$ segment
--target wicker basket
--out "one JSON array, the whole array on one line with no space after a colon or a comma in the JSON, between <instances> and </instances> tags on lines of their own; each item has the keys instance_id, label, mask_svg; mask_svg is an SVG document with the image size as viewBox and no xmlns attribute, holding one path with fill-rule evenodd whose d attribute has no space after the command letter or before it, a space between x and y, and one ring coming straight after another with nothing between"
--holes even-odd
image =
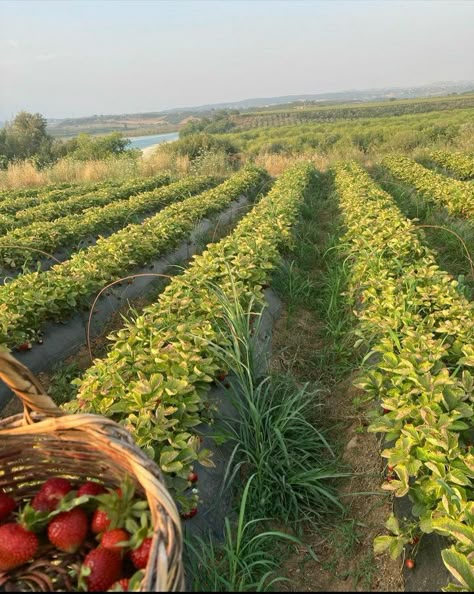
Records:
<instances>
[{"instance_id":1,"label":"wicker basket","mask_svg":"<svg viewBox=\"0 0 474 594\"><path fill-rule=\"evenodd\" d=\"M38 484L51 477L60 476L79 482L93 478L110 487L117 487L127 475L135 482L137 495L146 497L150 507L154 529L152 547L140 591L184 591L182 556L182 534L180 517L174 502L167 490L158 467L135 444L127 431L111 420L97 415L83 414L65 415L44 392L40 384L28 369L6 352L0 351L0 377L22 401L25 412L0 421L0 489L13 493L17 500L29 499L38 488ZM16 589L11 582L21 584L22 590L41 591L74 590L75 584L68 578L68 568L79 560L44 545L34 560L7 574L0 574L0 585L6 590Z\"/></svg>"}]
</instances>

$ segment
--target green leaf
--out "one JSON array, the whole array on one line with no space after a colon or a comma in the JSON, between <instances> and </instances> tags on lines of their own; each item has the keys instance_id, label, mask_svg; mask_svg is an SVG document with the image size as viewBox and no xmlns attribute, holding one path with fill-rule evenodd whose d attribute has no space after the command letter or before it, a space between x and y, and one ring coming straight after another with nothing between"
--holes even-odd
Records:
<instances>
[{"instance_id":1,"label":"green leaf","mask_svg":"<svg viewBox=\"0 0 474 594\"><path fill-rule=\"evenodd\" d=\"M374 554L380 554L389 549L391 545L394 538L393 536L383 535L385 536L380 536L375 538L374 541Z\"/></svg>"},{"instance_id":2,"label":"green leaf","mask_svg":"<svg viewBox=\"0 0 474 594\"><path fill-rule=\"evenodd\" d=\"M463 544L469 546L474 547L474 529L458 521L448 517L444 516L432 520L432 525L435 530L439 530L443 534L451 536L455 538Z\"/></svg>"},{"instance_id":3,"label":"green leaf","mask_svg":"<svg viewBox=\"0 0 474 594\"><path fill-rule=\"evenodd\" d=\"M443 550L441 554L444 564L453 576L465 587L471 592L474 591L474 568L465 555L455 550L455 547L450 547L452 548Z\"/></svg>"}]
</instances>

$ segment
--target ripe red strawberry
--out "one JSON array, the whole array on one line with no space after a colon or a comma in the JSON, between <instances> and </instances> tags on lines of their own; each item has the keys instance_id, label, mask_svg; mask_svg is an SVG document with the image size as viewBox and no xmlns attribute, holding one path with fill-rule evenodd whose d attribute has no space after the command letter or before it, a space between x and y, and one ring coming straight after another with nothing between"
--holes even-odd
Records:
<instances>
[{"instance_id":1,"label":"ripe red strawberry","mask_svg":"<svg viewBox=\"0 0 474 594\"><path fill-rule=\"evenodd\" d=\"M100 548L96 548L89 552L83 563L83 568L87 568L91 571L85 577L88 592L100 592L108 590L120 577L122 570L122 562L119 554L108 549Z\"/></svg>"},{"instance_id":2,"label":"ripe red strawberry","mask_svg":"<svg viewBox=\"0 0 474 594\"><path fill-rule=\"evenodd\" d=\"M122 529L114 529L104 533L101 542L100 547L116 551L123 556L124 547L117 546L119 543L128 541L131 538L128 532Z\"/></svg>"},{"instance_id":3,"label":"ripe red strawberry","mask_svg":"<svg viewBox=\"0 0 474 594\"><path fill-rule=\"evenodd\" d=\"M8 571L29 561L35 554L38 548L39 544L37 537L33 532L27 530L20 525L15 523L8 523L0 527L0 571Z\"/></svg>"},{"instance_id":4,"label":"ripe red strawberry","mask_svg":"<svg viewBox=\"0 0 474 594\"><path fill-rule=\"evenodd\" d=\"M198 510L197 508L194 508L190 510L190 511L180 515L183 517L181 518L186 519L190 519L194 517L197 514Z\"/></svg>"},{"instance_id":5,"label":"ripe red strawberry","mask_svg":"<svg viewBox=\"0 0 474 594\"><path fill-rule=\"evenodd\" d=\"M11 512L16 508L16 503L14 499L9 495L0 491L0 521L1 521L8 517Z\"/></svg>"},{"instance_id":6,"label":"ripe red strawberry","mask_svg":"<svg viewBox=\"0 0 474 594\"><path fill-rule=\"evenodd\" d=\"M123 591L125 592L129 590L129 586L130 580L129 578L122 578L113 584L109 590L110 591Z\"/></svg>"},{"instance_id":7,"label":"ripe red strawberry","mask_svg":"<svg viewBox=\"0 0 474 594\"><path fill-rule=\"evenodd\" d=\"M190 472L187 478L188 481L192 483L196 483L198 480L198 474L195 472Z\"/></svg>"},{"instance_id":8,"label":"ripe red strawberry","mask_svg":"<svg viewBox=\"0 0 474 594\"><path fill-rule=\"evenodd\" d=\"M415 561L412 559L407 559L405 562L405 566L406 566L408 570L409 568L410 570L414 569L415 565Z\"/></svg>"},{"instance_id":9,"label":"ripe red strawberry","mask_svg":"<svg viewBox=\"0 0 474 594\"><path fill-rule=\"evenodd\" d=\"M56 546L59 550L71 553L76 552L86 538L88 530L88 519L86 514L81 508L77 507L69 511L58 514L48 525L48 537L51 543Z\"/></svg>"},{"instance_id":10,"label":"ripe red strawberry","mask_svg":"<svg viewBox=\"0 0 474 594\"><path fill-rule=\"evenodd\" d=\"M72 485L67 479L61 478L51 478L46 481L35 496L32 502L32 507L38 511L54 511L63 497L72 490Z\"/></svg>"},{"instance_id":11,"label":"ripe red strawberry","mask_svg":"<svg viewBox=\"0 0 474 594\"><path fill-rule=\"evenodd\" d=\"M227 376L228 375L227 372L223 371L219 371L216 376L218 380L218 381L223 382Z\"/></svg>"},{"instance_id":12,"label":"ripe red strawberry","mask_svg":"<svg viewBox=\"0 0 474 594\"><path fill-rule=\"evenodd\" d=\"M107 531L111 523L111 520L108 515L106 511L100 510L96 510L92 518L91 529L93 533L98 534Z\"/></svg>"},{"instance_id":13,"label":"ripe red strawberry","mask_svg":"<svg viewBox=\"0 0 474 594\"><path fill-rule=\"evenodd\" d=\"M92 496L99 495L106 492L105 488L100 484L92 481L88 481L83 484L79 487L77 494L78 497L85 495L90 495Z\"/></svg>"},{"instance_id":14,"label":"ripe red strawberry","mask_svg":"<svg viewBox=\"0 0 474 594\"><path fill-rule=\"evenodd\" d=\"M31 504L34 510L41 512L48 512L53 510L50 503L44 495L39 491L32 500Z\"/></svg>"},{"instance_id":15,"label":"ripe red strawberry","mask_svg":"<svg viewBox=\"0 0 474 594\"><path fill-rule=\"evenodd\" d=\"M20 351L27 351L32 349L32 345L31 342L25 342L19 345L18 344L17 350Z\"/></svg>"},{"instance_id":16,"label":"ripe red strawberry","mask_svg":"<svg viewBox=\"0 0 474 594\"><path fill-rule=\"evenodd\" d=\"M140 546L130 552L130 558L132 562L136 569L144 569L147 564L150 552L152 541L151 537L145 538Z\"/></svg>"}]
</instances>

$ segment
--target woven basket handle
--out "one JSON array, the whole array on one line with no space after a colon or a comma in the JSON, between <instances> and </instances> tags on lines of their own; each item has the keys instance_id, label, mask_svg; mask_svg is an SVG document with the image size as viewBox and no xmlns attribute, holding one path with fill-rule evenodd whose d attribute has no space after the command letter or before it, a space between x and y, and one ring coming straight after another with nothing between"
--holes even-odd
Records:
<instances>
[{"instance_id":1,"label":"woven basket handle","mask_svg":"<svg viewBox=\"0 0 474 594\"><path fill-rule=\"evenodd\" d=\"M29 411L34 411L52 416L57 416L63 414L51 398L45 394L44 390L39 382L29 370L29 369L19 362L5 350L0 350L0 377L9 388L19 397L23 404L25 413L25 417L29 419Z\"/></svg>"}]
</instances>

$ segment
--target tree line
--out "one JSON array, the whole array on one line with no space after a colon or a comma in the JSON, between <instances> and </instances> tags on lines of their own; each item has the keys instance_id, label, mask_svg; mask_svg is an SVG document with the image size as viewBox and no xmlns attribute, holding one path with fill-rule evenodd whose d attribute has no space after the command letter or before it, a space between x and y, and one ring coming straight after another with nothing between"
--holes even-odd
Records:
<instances>
[{"instance_id":1,"label":"tree line","mask_svg":"<svg viewBox=\"0 0 474 594\"><path fill-rule=\"evenodd\" d=\"M21 111L0 130L0 168L6 168L9 163L22 160L29 160L39 167L43 167L51 164L61 158L66 157L78 160L105 159L110 157L125 156L132 157L139 153L127 148L130 143L121 133L115 132L102 136L95 137L88 134L81 134L69 140L54 139L47 131L47 120L42 114Z\"/></svg>"}]
</instances>

